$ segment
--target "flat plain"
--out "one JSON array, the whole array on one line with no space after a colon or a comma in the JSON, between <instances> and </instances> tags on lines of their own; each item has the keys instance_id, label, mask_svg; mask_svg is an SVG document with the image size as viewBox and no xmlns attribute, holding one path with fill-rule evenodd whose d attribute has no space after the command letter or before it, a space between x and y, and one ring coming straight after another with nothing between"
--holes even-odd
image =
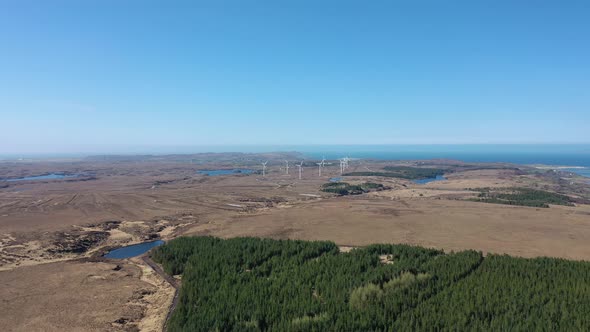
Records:
<instances>
[{"instance_id":1,"label":"flat plain","mask_svg":"<svg viewBox=\"0 0 590 332\"><path fill-rule=\"evenodd\" d=\"M439 167L446 170L446 180L420 185L405 179L364 176L345 176L343 181L352 183L375 182L385 185L386 189L358 195L340 196L321 191L322 185L340 172L337 164L328 165L319 178L317 166L311 163L303 168L303 177L300 181L294 167L286 174L283 159L300 160L301 156L294 153L262 155L232 154L157 157L145 156L72 160L0 162L0 179L56 173L76 174L76 177L55 180L0 182L0 278L3 318L2 324L8 331L63 330L161 330L166 313L156 308L166 308L172 300L173 290L140 259L114 261L100 258L108 249L156 238L167 240L184 235L209 235L222 237L253 236L310 240L330 240L343 247L353 247L376 243L406 243L452 251L469 249L527 257L548 256L590 261L590 246L586 243L590 235L590 190L585 179L530 167L501 164L467 164L451 161L416 162L352 161L349 172L379 169L389 165L420 167ZM523 187L562 193L575 199L573 206L528 207L474 202L480 188L507 188ZM244 168L260 170L260 161L270 159L267 177L257 173L214 176L198 174L196 170ZM74 320L67 317L87 317Z\"/></svg>"}]
</instances>

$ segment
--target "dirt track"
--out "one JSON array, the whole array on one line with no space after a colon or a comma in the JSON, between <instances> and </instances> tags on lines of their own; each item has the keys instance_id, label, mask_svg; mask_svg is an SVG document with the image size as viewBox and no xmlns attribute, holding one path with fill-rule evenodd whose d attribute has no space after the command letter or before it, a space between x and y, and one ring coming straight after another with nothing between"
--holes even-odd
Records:
<instances>
[{"instance_id":1,"label":"dirt track","mask_svg":"<svg viewBox=\"0 0 590 332\"><path fill-rule=\"evenodd\" d=\"M148 255L142 256L143 261L153 269L156 273L170 284L174 289L174 294L173 298L172 303L168 309L165 320L163 326L163 330L165 331L169 320L178 303L178 298L180 285L179 281L174 278L163 271L161 267L151 259Z\"/></svg>"}]
</instances>

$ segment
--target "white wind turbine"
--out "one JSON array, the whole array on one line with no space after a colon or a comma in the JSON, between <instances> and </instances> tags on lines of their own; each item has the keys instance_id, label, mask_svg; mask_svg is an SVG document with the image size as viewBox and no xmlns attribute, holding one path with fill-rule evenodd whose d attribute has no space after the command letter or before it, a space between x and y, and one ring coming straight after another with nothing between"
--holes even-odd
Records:
<instances>
[{"instance_id":1,"label":"white wind turbine","mask_svg":"<svg viewBox=\"0 0 590 332\"><path fill-rule=\"evenodd\" d=\"M316 163L319 167L319 177L321 177L322 167L323 167L325 163L325 159L324 157L320 163Z\"/></svg>"},{"instance_id":2,"label":"white wind turbine","mask_svg":"<svg viewBox=\"0 0 590 332\"><path fill-rule=\"evenodd\" d=\"M289 173L289 164L288 160L285 160L286 166L286 175L290 174Z\"/></svg>"},{"instance_id":3,"label":"white wind turbine","mask_svg":"<svg viewBox=\"0 0 590 332\"><path fill-rule=\"evenodd\" d=\"M266 161L262 163L262 174L264 178L265 176L265 174L267 166L266 166L268 162L269 161Z\"/></svg>"},{"instance_id":4,"label":"white wind turbine","mask_svg":"<svg viewBox=\"0 0 590 332\"><path fill-rule=\"evenodd\" d=\"M299 176L299 180L303 179L302 178L302 168L303 162L302 160L300 164L296 164L297 168L298 166Z\"/></svg>"},{"instance_id":5,"label":"white wind turbine","mask_svg":"<svg viewBox=\"0 0 590 332\"><path fill-rule=\"evenodd\" d=\"M349 167L349 163L350 159L349 157L345 157L343 158L344 164L344 169L347 169Z\"/></svg>"}]
</instances>

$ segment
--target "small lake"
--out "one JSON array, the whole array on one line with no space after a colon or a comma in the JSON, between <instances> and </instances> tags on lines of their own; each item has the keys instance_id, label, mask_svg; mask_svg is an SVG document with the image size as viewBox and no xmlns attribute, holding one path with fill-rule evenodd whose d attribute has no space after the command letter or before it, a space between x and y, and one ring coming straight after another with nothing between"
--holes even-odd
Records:
<instances>
[{"instance_id":1,"label":"small lake","mask_svg":"<svg viewBox=\"0 0 590 332\"><path fill-rule=\"evenodd\" d=\"M231 175L236 174L251 174L255 171L251 169L220 169L216 170L200 170L196 173L211 176Z\"/></svg>"},{"instance_id":2,"label":"small lake","mask_svg":"<svg viewBox=\"0 0 590 332\"><path fill-rule=\"evenodd\" d=\"M138 256L148 251L153 248L164 244L165 242L162 240L157 240L155 241L145 242L133 245L122 247L111 251L104 255L105 258L119 259L123 259Z\"/></svg>"},{"instance_id":3,"label":"small lake","mask_svg":"<svg viewBox=\"0 0 590 332\"><path fill-rule=\"evenodd\" d=\"M445 177L441 175L437 175L437 176L433 178L429 178L413 180L414 183L419 184L426 184L431 182L438 181L446 180L446 178Z\"/></svg>"},{"instance_id":4,"label":"small lake","mask_svg":"<svg viewBox=\"0 0 590 332\"><path fill-rule=\"evenodd\" d=\"M332 182L338 182L342 181L343 178L341 177L332 177L334 178L330 178L329 181Z\"/></svg>"},{"instance_id":5,"label":"small lake","mask_svg":"<svg viewBox=\"0 0 590 332\"><path fill-rule=\"evenodd\" d=\"M7 182L24 181L45 180L49 180L60 179L77 177L78 175L72 174L74 175L70 175L55 173L52 173L48 174L36 176L35 176L16 178L2 179Z\"/></svg>"}]
</instances>

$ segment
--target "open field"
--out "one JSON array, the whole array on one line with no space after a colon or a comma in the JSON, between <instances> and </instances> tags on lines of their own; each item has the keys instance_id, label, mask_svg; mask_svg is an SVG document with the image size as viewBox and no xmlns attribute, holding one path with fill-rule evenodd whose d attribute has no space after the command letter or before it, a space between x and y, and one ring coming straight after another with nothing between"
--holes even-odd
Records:
<instances>
[{"instance_id":1,"label":"open field","mask_svg":"<svg viewBox=\"0 0 590 332\"><path fill-rule=\"evenodd\" d=\"M139 268L131 264L120 262L116 264L110 263L74 261L43 264L0 272L1 287L0 292L0 309L2 313L0 321L3 331L86 331L131 330L142 317L142 313L149 304L145 299L158 291L156 286L141 280L141 272Z\"/></svg>"},{"instance_id":2,"label":"open field","mask_svg":"<svg viewBox=\"0 0 590 332\"><path fill-rule=\"evenodd\" d=\"M449 200L422 198L393 200L340 197L288 208L278 209L255 215L237 216L210 224L196 226L186 233L197 235L212 235L224 237L249 236L314 240L330 240L342 245L361 246L373 243L404 243L455 251L471 249L494 253L503 253L525 257L550 256L586 260L590 259L590 247L586 241L590 236L590 207L553 207L549 209L541 209Z\"/></svg>"},{"instance_id":3,"label":"open field","mask_svg":"<svg viewBox=\"0 0 590 332\"><path fill-rule=\"evenodd\" d=\"M297 179L296 168L287 176L282 169L284 158L301 158L295 154L244 155L239 153L199 156L93 158L74 161L0 163L0 179L54 173L85 174L79 177L57 180L0 182L0 285L19 292L2 295L3 305L10 305L11 329L34 331L46 321L48 326L57 328L67 326L69 330L108 330L139 327L146 330L158 330L166 314L161 311L171 301L172 291L141 259L119 261L129 276L107 271L110 263L95 260L110 248L158 238L168 240L184 235L249 236L333 241L340 245L361 246L373 243L407 243L447 250L477 249L489 253L505 253L524 257L547 256L590 260L590 247L585 239L590 238L590 205L558 206L542 209L471 202L466 200L477 195L473 188L499 188L526 187L568 194L580 201L590 199L590 187L577 177L563 177L556 173L504 165L485 166L437 161L433 163L357 161L351 163L350 171L376 171L388 165L401 166L438 167L446 170L447 180L418 185L407 179L371 177L346 177L345 181L354 185L371 181L392 189L371 192L355 196L340 197L320 190L330 177L340 175L337 163L327 167L319 179L317 167L304 167L302 180ZM89 275L103 276L113 283L92 283L92 290L104 295L85 305L86 310L102 311L109 303L128 303L110 306L106 313L83 321L54 321L61 311L78 310L67 305L75 302L56 291L36 292L39 283L49 274L55 279L55 289L67 284L78 285ZM260 169L259 161L270 159L268 174L209 176L197 174L197 169L238 168ZM33 320L29 313L35 302L64 304L45 307L46 313ZM145 294L143 306L134 306L133 291L152 287L154 294ZM128 308L134 308L132 320L118 325L117 320L126 315ZM86 289L68 289L71 296ZM122 287L128 291L115 295L114 290Z\"/></svg>"}]
</instances>

